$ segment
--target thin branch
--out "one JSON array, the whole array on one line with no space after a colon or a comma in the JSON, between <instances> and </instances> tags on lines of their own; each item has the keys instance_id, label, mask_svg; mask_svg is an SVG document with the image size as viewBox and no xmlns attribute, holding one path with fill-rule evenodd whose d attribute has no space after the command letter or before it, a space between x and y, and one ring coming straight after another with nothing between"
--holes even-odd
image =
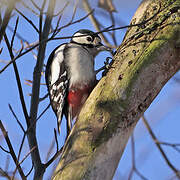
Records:
<instances>
[{"instance_id":1,"label":"thin branch","mask_svg":"<svg viewBox=\"0 0 180 180\"><path fill-rule=\"evenodd\" d=\"M25 140L26 135L27 133L26 132L28 131L26 131L23 136L19 150L17 160L18 158L18 163L20 158L20 157L22 150Z\"/></svg>"},{"instance_id":2,"label":"thin branch","mask_svg":"<svg viewBox=\"0 0 180 180\"><path fill-rule=\"evenodd\" d=\"M19 21L19 17L17 17L15 26L13 34L10 45L11 50L13 47L14 40L17 30L17 26Z\"/></svg>"},{"instance_id":3,"label":"thin branch","mask_svg":"<svg viewBox=\"0 0 180 180\"><path fill-rule=\"evenodd\" d=\"M11 153L9 151L4 148L0 145L0 149L7 153Z\"/></svg>"},{"instance_id":4,"label":"thin branch","mask_svg":"<svg viewBox=\"0 0 180 180\"><path fill-rule=\"evenodd\" d=\"M23 6L33 13L37 16L39 16L39 14L26 4L25 5L25 1L20 1Z\"/></svg>"},{"instance_id":5,"label":"thin branch","mask_svg":"<svg viewBox=\"0 0 180 180\"><path fill-rule=\"evenodd\" d=\"M78 3L77 1L74 7L72 16L70 22L73 22L77 11L77 7Z\"/></svg>"},{"instance_id":6,"label":"thin branch","mask_svg":"<svg viewBox=\"0 0 180 180\"><path fill-rule=\"evenodd\" d=\"M54 155L45 165L46 169L52 162L54 162L55 159L62 153L63 147L63 145L59 151L59 148L57 136L57 133L55 129L54 130L55 141L54 140L48 153L49 155L54 145L54 141L55 143L56 141L56 153Z\"/></svg>"},{"instance_id":7,"label":"thin branch","mask_svg":"<svg viewBox=\"0 0 180 180\"><path fill-rule=\"evenodd\" d=\"M9 108L16 120L23 132L25 133L25 130L23 126L17 117L14 111L13 110L11 105L9 104L8 103Z\"/></svg>"},{"instance_id":8,"label":"thin branch","mask_svg":"<svg viewBox=\"0 0 180 180\"><path fill-rule=\"evenodd\" d=\"M39 32L39 31L32 21L31 20L26 17L28 16L26 16L20 11L16 8L15 9L27 22L35 29L38 34Z\"/></svg>"},{"instance_id":9,"label":"thin branch","mask_svg":"<svg viewBox=\"0 0 180 180\"><path fill-rule=\"evenodd\" d=\"M134 172L143 180L147 180L147 178L142 175L136 167L135 154L135 147L134 134L132 134L131 139L131 144L132 158L132 166L131 170L129 174L128 180L132 179L132 177Z\"/></svg>"},{"instance_id":10,"label":"thin branch","mask_svg":"<svg viewBox=\"0 0 180 180\"><path fill-rule=\"evenodd\" d=\"M26 178L30 175L34 167L32 163L32 166L29 172L27 173Z\"/></svg>"},{"instance_id":11,"label":"thin branch","mask_svg":"<svg viewBox=\"0 0 180 180\"><path fill-rule=\"evenodd\" d=\"M6 164L5 163L5 168L4 168L6 172L8 172L10 161L10 157L11 156L7 155Z\"/></svg>"},{"instance_id":12,"label":"thin branch","mask_svg":"<svg viewBox=\"0 0 180 180\"><path fill-rule=\"evenodd\" d=\"M92 13L89 15L89 17L90 19L96 30L96 31L100 32L101 31L100 26L98 21ZM92 11L92 10L87 0L83 0L83 4L84 8L88 13ZM100 36L106 45L111 46L111 45L107 39L103 34L102 32L100 35Z\"/></svg>"},{"instance_id":13,"label":"thin branch","mask_svg":"<svg viewBox=\"0 0 180 180\"><path fill-rule=\"evenodd\" d=\"M153 140L161 154L167 164L176 175L179 179L180 178L180 174L178 170L172 165L165 153L161 147L161 146L158 142L157 144L158 139L156 137L149 124L144 115L142 117L143 123L144 121L145 126L147 129Z\"/></svg>"},{"instance_id":14,"label":"thin branch","mask_svg":"<svg viewBox=\"0 0 180 180\"><path fill-rule=\"evenodd\" d=\"M38 11L42 10L41 9L33 0L30 0L31 2Z\"/></svg>"},{"instance_id":15,"label":"thin branch","mask_svg":"<svg viewBox=\"0 0 180 180\"><path fill-rule=\"evenodd\" d=\"M135 147L134 142L134 136L132 133L131 140L131 149L132 163L132 167L129 174L128 179L129 180L132 178L134 170L135 164L135 149L134 145Z\"/></svg>"},{"instance_id":16,"label":"thin branch","mask_svg":"<svg viewBox=\"0 0 180 180\"><path fill-rule=\"evenodd\" d=\"M57 11L56 15L55 13L53 16L54 17L58 16L64 12L65 8L69 5L69 1L67 1L62 10L61 8L58 13Z\"/></svg>"},{"instance_id":17,"label":"thin branch","mask_svg":"<svg viewBox=\"0 0 180 180\"><path fill-rule=\"evenodd\" d=\"M46 159L45 157L45 162L47 162L53 150L55 143L55 141L54 138L47 152Z\"/></svg>"},{"instance_id":18,"label":"thin branch","mask_svg":"<svg viewBox=\"0 0 180 180\"><path fill-rule=\"evenodd\" d=\"M61 147L61 149L57 152L56 152L52 158L45 164L45 168L47 168L50 164L51 166L52 161L53 163L55 159L62 153L63 147Z\"/></svg>"},{"instance_id":19,"label":"thin branch","mask_svg":"<svg viewBox=\"0 0 180 180\"><path fill-rule=\"evenodd\" d=\"M49 94L48 93L41 98L39 98L39 102L43 101L44 100L48 97Z\"/></svg>"},{"instance_id":20,"label":"thin branch","mask_svg":"<svg viewBox=\"0 0 180 180\"><path fill-rule=\"evenodd\" d=\"M17 31L16 33L16 37L24 42L26 45L24 48L25 49L29 48L35 44L33 43L31 43L20 35ZM14 33L14 28L10 27L12 26L7 26L7 27L10 31Z\"/></svg>"},{"instance_id":21,"label":"thin branch","mask_svg":"<svg viewBox=\"0 0 180 180\"><path fill-rule=\"evenodd\" d=\"M115 31L112 31L111 35L115 46L117 46L117 41L115 35ZM113 28L115 25L115 21L114 17L113 12L108 13L110 14L110 16Z\"/></svg>"},{"instance_id":22,"label":"thin branch","mask_svg":"<svg viewBox=\"0 0 180 180\"><path fill-rule=\"evenodd\" d=\"M39 42L41 42L42 38L42 27L43 25L42 26L43 22L42 24L43 20L43 13L46 2L46 0L44 0L41 8L40 9L33 0L31 0L31 1L36 8L39 8L40 14L39 21Z\"/></svg>"},{"instance_id":23,"label":"thin branch","mask_svg":"<svg viewBox=\"0 0 180 180\"><path fill-rule=\"evenodd\" d=\"M60 151L59 150L59 146L57 137L57 133L55 129L54 128L54 133L56 145L56 152Z\"/></svg>"},{"instance_id":24,"label":"thin branch","mask_svg":"<svg viewBox=\"0 0 180 180\"><path fill-rule=\"evenodd\" d=\"M0 31L0 44L3 37L7 26L11 17L12 12L15 6L16 1L10 1L12 2L8 3L8 5L6 9L4 17L1 24Z\"/></svg>"},{"instance_id":25,"label":"thin branch","mask_svg":"<svg viewBox=\"0 0 180 180\"><path fill-rule=\"evenodd\" d=\"M50 107L50 103L42 112L37 118L36 121L37 122L48 109Z\"/></svg>"},{"instance_id":26,"label":"thin branch","mask_svg":"<svg viewBox=\"0 0 180 180\"><path fill-rule=\"evenodd\" d=\"M7 64L9 61L10 60L6 60L0 59L0 63L2 63Z\"/></svg>"},{"instance_id":27,"label":"thin branch","mask_svg":"<svg viewBox=\"0 0 180 180\"><path fill-rule=\"evenodd\" d=\"M23 171L21 167L18 163L16 155L12 146L11 142L9 138L6 130L3 125L1 119L0 121L0 128L2 132L7 144L11 155L13 159L15 164L16 164L18 171L22 179L26 179L26 178Z\"/></svg>"},{"instance_id":28,"label":"thin branch","mask_svg":"<svg viewBox=\"0 0 180 180\"><path fill-rule=\"evenodd\" d=\"M34 151L36 147L35 147L31 149L24 157L19 163L19 165L23 163L32 152L33 151Z\"/></svg>"},{"instance_id":29,"label":"thin branch","mask_svg":"<svg viewBox=\"0 0 180 180\"><path fill-rule=\"evenodd\" d=\"M18 164L19 165L21 165L27 158L36 147L35 147L31 149L24 157ZM17 170L17 165L13 173L13 178L11 179L13 179L15 175Z\"/></svg>"},{"instance_id":30,"label":"thin branch","mask_svg":"<svg viewBox=\"0 0 180 180\"><path fill-rule=\"evenodd\" d=\"M173 144L175 143L170 143L157 141L158 144L169 146L173 148L175 150L180 153L180 149L177 147L180 146L180 144L175 144L177 143Z\"/></svg>"},{"instance_id":31,"label":"thin branch","mask_svg":"<svg viewBox=\"0 0 180 180\"><path fill-rule=\"evenodd\" d=\"M26 121L27 124L29 124L29 117L28 115L26 106L23 93L22 87L19 74L17 66L15 61L13 61L13 65L16 79L18 87L18 90L19 94L22 107L23 111ZM8 49L11 59L14 59L14 56L11 48L10 45L9 41L6 34L4 34L5 41L8 48ZM17 22L18 24L18 21Z\"/></svg>"},{"instance_id":32,"label":"thin branch","mask_svg":"<svg viewBox=\"0 0 180 180\"><path fill-rule=\"evenodd\" d=\"M1 177L5 177L9 180L12 180L10 176L9 177L8 172L4 171L1 167L0 170L0 175Z\"/></svg>"},{"instance_id":33,"label":"thin branch","mask_svg":"<svg viewBox=\"0 0 180 180\"><path fill-rule=\"evenodd\" d=\"M80 22L84 20L88 17L90 16L88 15L90 15L95 11L93 10L88 13L88 14L81 18L73 22L69 21L71 22L69 22L65 25L56 30L56 33L53 33L52 37L51 35L51 39L55 40L60 39L61 39L61 37L57 38L54 38L61 30L71 25L73 25ZM64 39L68 39L73 37L72 36L68 36Z\"/></svg>"}]
</instances>

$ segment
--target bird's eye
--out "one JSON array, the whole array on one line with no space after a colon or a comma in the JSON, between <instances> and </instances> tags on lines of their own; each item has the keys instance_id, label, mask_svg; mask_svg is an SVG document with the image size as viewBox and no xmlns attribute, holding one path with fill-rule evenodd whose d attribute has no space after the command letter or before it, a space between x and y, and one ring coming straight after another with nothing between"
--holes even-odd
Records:
<instances>
[{"instance_id":1,"label":"bird's eye","mask_svg":"<svg viewBox=\"0 0 180 180\"><path fill-rule=\"evenodd\" d=\"M86 41L92 41L92 38L90 37L85 38L88 40Z\"/></svg>"}]
</instances>

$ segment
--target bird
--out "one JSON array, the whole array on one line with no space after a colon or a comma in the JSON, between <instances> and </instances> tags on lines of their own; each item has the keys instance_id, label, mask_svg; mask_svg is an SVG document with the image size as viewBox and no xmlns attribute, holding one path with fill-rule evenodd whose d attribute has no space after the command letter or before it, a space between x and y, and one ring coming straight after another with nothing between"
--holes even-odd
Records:
<instances>
[{"instance_id":1,"label":"bird","mask_svg":"<svg viewBox=\"0 0 180 180\"><path fill-rule=\"evenodd\" d=\"M108 51L112 52L112 49L103 45L100 36L96 33L87 29L81 29L73 34L69 43L64 43L55 48L50 55L47 62L45 74L46 83L50 100L51 105L53 110L57 117L57 129L60 134L60 127L63 115L65 115L67 127L67 135L71 130L72 126L72 122L78 115L83 105L87 99L91 92L97 84L96 73L94 66L94 61L99 52L104 51Z\"/></svg>"}]
</instances>

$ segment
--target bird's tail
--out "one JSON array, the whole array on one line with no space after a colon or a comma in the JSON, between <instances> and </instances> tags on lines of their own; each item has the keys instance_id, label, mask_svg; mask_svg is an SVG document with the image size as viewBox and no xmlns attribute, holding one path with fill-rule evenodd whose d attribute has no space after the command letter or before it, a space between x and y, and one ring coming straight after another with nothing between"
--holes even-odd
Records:
<instances>
[{"instance_id":1,"label":"bird's tail","mask_svg":"<svg viewBox=\"0 0 180 180\"><path fill-rule=\"evenodd\" d=\"M68 115L68 121L67 119L68 123L68 127L67 127L69 131L70 132L72 128L72 118L73 120L72 115L72 106L69 106Z\"/></svg>"},{"instance_id":2,"label":"bird's tail","mask_svg":"<svg viewBox=\"0 0 180 180\"><path fill-rule=\"evenodd\" d=\"M57 126L58 132L60 135L60 131L62 119L62 113L60 112L61 113L57 113Z\"/></svg>"}]
</instances>

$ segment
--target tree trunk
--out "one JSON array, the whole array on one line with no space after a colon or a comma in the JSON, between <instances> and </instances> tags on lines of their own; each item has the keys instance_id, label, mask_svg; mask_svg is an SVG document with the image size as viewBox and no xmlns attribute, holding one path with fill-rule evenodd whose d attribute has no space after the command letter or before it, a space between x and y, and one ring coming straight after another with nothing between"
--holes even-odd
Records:
<instances>
[{"instance_id":1,"label":"tree trunk","mask_svg":"<svg viewBox=\"0 0 180 180\"><path fill-rule=\"evenodd\" d=\"M180 8L180 0L144 0L137 10L131 22L132 27L129 28L123 41L114 57L113 63L109 71L106 76L102 78L87 100L69 137L65 145L61 159L54 173L53 179L60 180L80 179L89 180L108 180L112 179L128 140L135 126L139 119L165 84L180 68L180 18L179 14ZM137 26L134 24L140 24Z\"/></svg>"}]
</instances>

